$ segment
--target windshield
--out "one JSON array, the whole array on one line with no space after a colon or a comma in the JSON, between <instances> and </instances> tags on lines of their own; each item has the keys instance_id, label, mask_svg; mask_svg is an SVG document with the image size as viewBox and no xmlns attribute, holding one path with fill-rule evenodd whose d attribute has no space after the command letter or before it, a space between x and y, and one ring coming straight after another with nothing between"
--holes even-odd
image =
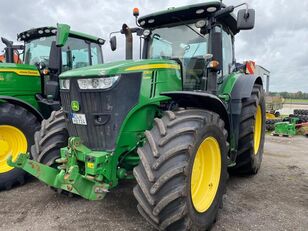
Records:
<instances>
[{"instance_id":1,"label":"windshield","mask_svg":"<svg viewBox=\"0 0 308 231\"><path fill-rule=\"evenodd\" d=\"M206 74L204 73L205 67L205 61L204 57L208 52L208 35L200 35L197 33L200 29L196 28L194 24L189 24L188 26L184 25L180 25L171 27L159 28L152 30L152 31L148 47L148 59L164 59L177 58L181 61L183 70L184 77L184 88L193 90L200 89L201 85L201 78Z\"/></svg>"},{"instance_id":2,"label":"windshield","mask_svg":"<svg viewBox=\"0 0 308 231\"><path fill-rule=\"evenodd\" d=\"M55 40L55 36L50 36L52 37L43 37L36 39L30 41L25 43L24 63L27 64L34 65L38 63L43 62L47 65L49 61L49 57L51 42Z\"/></svg>"},{"instance_id":3,"label":"windshield","mask_svg":"<svg viewBox=\"0 0 308 231\"><path fill-rule=\"evenodd\" d=\"M202 55L203 57L207 51L207 36L202 36L193 31L193 29L197 31L200 30L193 25L195 24L189 24L188 26L182 25L172 27L160 28L155 29L152 31L151 38L149 46L148 58L154 58L152 59L163 58L167 58L176 57L181 59L185 59ZM189 25L192 29L188 27Z\"/></svg>"},{"instance_id":4,"label":"windshield","mask_svg":"<svg viewBox=\"0 0 308 231\"><path fill-rule=\"evenodd\" d=\"M65 71L78 68L96 64L99 64L103 62L102 57L101 45L94 43L81 39L70 37L62 48L62 71ZM25 55L24 60L25 64L35 65L41 62L45 63L48 67L50 50L52 41L55 41L55 36L51 36L47 37L43 37L36 39L30 41L25 44Z\"/></svg>"}]
</instances>

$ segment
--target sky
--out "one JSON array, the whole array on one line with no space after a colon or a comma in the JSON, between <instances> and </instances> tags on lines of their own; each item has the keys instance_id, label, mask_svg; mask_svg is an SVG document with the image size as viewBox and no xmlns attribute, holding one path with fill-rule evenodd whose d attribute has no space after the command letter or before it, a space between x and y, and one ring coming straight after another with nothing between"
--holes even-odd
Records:
<instances>
[{"instance_id":1,"label":"sky","mask_svg":"<svg viewBox=\"0 0 308 231\"><path fill-rule=\"evenodd\" d=\"M236 35L235 52L237 61L253 60L260 65L271 71L270 84L270 91L308 92L308 1L298 0L277 0L273 1L263 0L246 0L250 8L256 9L256 18L255 29L248 31L243 31ZM132 9L137 6L140 10L140 16L171 7L181 6L194 3L205 2L197 0L104 0L0 0L0 35L16 42L16 34L29 29L42 26L55 26L57 22L70 24L72 30L80 31L98 36L108 40L103 48L105 62L124 59L124 41L122 36L118 34L118 51L112 52L109 45L109 33L120 30L122 24L126 23L131 26L135 26L135 20L132 14ZM225 5L235 5L244 2L240 0L224 0ZM0 54L4 47L0 44ZM134 57L138 57L137 51ZM137 42L135 49L139 46Z\"/></svg>"}]
</instances>

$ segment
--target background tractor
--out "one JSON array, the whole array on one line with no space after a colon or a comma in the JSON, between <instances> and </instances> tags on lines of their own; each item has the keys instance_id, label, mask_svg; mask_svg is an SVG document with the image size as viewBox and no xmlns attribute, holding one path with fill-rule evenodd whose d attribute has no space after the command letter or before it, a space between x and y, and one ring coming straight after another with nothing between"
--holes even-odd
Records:
<instances>
[{"instance_id":1,"label":"background tractor","mask_svg":"<svg viewBox=\"0 0 308 231\"><path fill-rule=\"evenodd\" d=\"M235 63L234 48L234 37L239 31L253 29L255 13L253 9L245 9L239 10L236 18L233 13L235 6L226 6L220 2L208 2L165 10L138 18L138 9L133 10L138 27L130 28L124 24L121 31L126 37L126 60L66 72L60 75L60 92L63 110L53 113L49 119L44 121L40 132L36 133L35 154L36 160L29 159L29 154L20 154L16 160L8 159L9 165L23 169L57 190L77 194L89 200L103 199L107 192L118 185L120 180L136 178L137 184L134 189L140 214L157 229L166 230L208 230L215 220L225 192L228 172L235 174L256 174L260 167L263 153L265 124L265 104L262 77L247 74ZM143 39L142 60L132 61L132 32ZM110 41L113 50L116 50L116 38L112 37ZM68 138L68 146L62 142Z\"/></svg>"},{"instance_id":2,"label":"background tractor","mask_svg":"<svg viewBox=\"0 0 308 231\"><path fill-rule=\"evenodd\" d=\"M21 152L27 152L34 143L34 133L39 130L41 121L50 116L52 110L60 110L60 103L58 75L65 71L95 64L100 64L103 62L102 57L101 45L105 42L103 39L70 30L70 26L63 24L58 24L58 28L52 27L43 27L29 30L18 34L17 38L25 44L21 45L13 45L13 43L3 38L2 41L6 45L5 52L5 63L0 63L0 189L9 189L16 183L23 184L24 180L25 172L8 166L6 162L8 155L13 155L13 159ZM19 52L23 54L23 63L17 62L16 57L17 53L19 58ZM56 36L58 36L58 44L56 44Z\"/></svg>"}]
</instances>

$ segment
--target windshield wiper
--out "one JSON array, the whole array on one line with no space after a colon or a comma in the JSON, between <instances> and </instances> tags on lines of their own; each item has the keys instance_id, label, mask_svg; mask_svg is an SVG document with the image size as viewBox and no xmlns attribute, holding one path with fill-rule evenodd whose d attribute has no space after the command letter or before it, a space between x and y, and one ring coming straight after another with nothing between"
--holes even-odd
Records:
<instances>
[{"instance_id":1,"label":"windshield wiper","mask_svg":"<svg viewBox=\"0 0 308 231\"><path fill-rule=\"evenodd\" d=\"M161 38L159 34L155 34L154 33L153 38L168 44L171 45L172 45L172 43L162 38Z\"/></svg>"}]
</instances>

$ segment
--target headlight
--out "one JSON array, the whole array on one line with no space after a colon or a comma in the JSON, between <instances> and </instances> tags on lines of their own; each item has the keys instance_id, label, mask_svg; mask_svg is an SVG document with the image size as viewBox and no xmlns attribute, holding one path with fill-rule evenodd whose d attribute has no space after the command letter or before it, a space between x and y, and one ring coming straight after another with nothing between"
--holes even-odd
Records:
<instances>
[{"instance_id":1,"label":"headlight","mask_svg":"<svg viewBox=\"0 0 308 231\"><path fill-rule=\"evenodd\" d=\"M99 78L83 79L78 79L77 81L80 89L105 89L109 88L118 80L119 76L114 76L110 77Z\"/></svg>"},{"instance_id":2,"label":"headlight","mask_svg":"<svg viewBox=\"0 0 308 231\"><path fill-rule=\"evenodd\" d=\"M59 81L60 85L60 89L69 90L70 88L70 80L68 79L60 79Z\"/></svg>"}]
</instances>

